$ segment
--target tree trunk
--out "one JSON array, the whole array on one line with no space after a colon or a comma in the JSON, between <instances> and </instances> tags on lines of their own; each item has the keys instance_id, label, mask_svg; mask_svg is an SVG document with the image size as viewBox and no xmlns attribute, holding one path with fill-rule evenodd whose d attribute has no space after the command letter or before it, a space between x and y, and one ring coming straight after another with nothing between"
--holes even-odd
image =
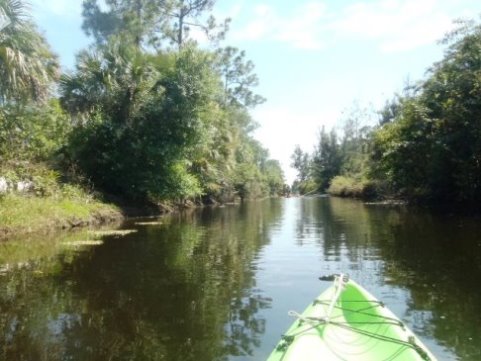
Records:
<instances>
[{"instance_id":1,"label":"tree trunk","mask_svg":"<svg viewBox=\"0 0 481 361\"><path fill-rule=\"evenodd\" d=\"M184 37L184 22L186 14L185 1L181 0L179 5L178 24L177 41L178 49L181 50L183 45Z\"/></svg>"},{"instance_id":2,"label":"tree trunk","mask_svg":"<svg viewBox=\"0 0 481 361\"><path fill-rule=\"evenodd\" d=\"M183 32L184 16L184 11L185 10L181 9L179 15L179 27L177 37L177 41L179 50L182 49L184 39L183 38Z\"/></svg>"},{"instance_id":3,"label":"tree trunk","mask_svg":"<svg viewBox=\"0 0 481 361\"><path fill-rule=\"evenodd\" d=\"M138 19L139 25L135 39L135 45L138 47L136 48L140 48L141 40L141 34L140 34L142 27L142 5L141 0L137 0L136 3L136 14Z\"/></svg>"}]
</instances>

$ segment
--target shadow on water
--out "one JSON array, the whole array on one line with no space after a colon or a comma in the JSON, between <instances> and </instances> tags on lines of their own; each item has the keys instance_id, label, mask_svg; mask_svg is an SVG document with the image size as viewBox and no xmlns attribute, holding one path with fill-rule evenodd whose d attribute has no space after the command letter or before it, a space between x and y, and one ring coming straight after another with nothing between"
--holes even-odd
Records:
<instances>
[{"instance_id":1,"label":"shadow on water","mask_svg":"<svg viewBox=\"0 0 481 361\"><path fill-rule=\"evenodd\" d=\"M264 203L218 209L207 209L163 218L157 225L136 226L134 221L124 227L137 227L139 232L120 237L104 236L102 245L67 250L61 247L63 240L41 240L45 244L51 245L47 252L39 253L37 258L28 253L27 259L5 269L0 279L0 326L2 330L1 358L7 360L222 360L231 355L249 355L259 344L260 335L265 331L265 320L256 316L259 309L269 307L270 302L255 285L256 256L263 245L269 242L268 229L280 216L282 208ZM5 244L2 254L8 255L8 248L21 248L31 242ZM1 259L7 265L8 259Z\"/></svg>"},{"instance_id":2,"label":"shadow on water","mask_svg":"<svg viewBox=\"0 0 481 361\"><path fill-rule=\"evenodd\" d=\"M88 231L18 240L0 244L0 360L264 360L291 320L285 315L289 309L301 310L325 286L316 280L320 273L345 271L380 298L428 343L441 360L481 360L481 294L477 289L481 275L481 226L479 219L435 214L411 208L366 205L356 201L330 198L271 200L221 208L206 208L154 220L130 220L122 228L135 229L137 233L104 235L101 240L91 241Z\"/></svg>"},{"instance_id":3,"label":"shadow on water","mask_svg":"<svg viewBox=\"0 0 481 361\"><path fill-rule=\"evenodd\" d=\"M374 282L373 287L388 286L407 291L407 308L403 318L419 334L443 347L445 354L440 356L441 348L437 350L440 359L481 360L481 312L481 294L477 288L481 283L481 224L478 217L457 216L408 207L377 205L366 205L357 201L332 198L305 201L301 209L303 220L312 219L319 223L317 240L322 241L323 261L349 259L349 272L367 283ZM374 274L378 274L379 280L370 281ZM297 230L304 232L300 225Z\"/></svg>"}]
</instances>

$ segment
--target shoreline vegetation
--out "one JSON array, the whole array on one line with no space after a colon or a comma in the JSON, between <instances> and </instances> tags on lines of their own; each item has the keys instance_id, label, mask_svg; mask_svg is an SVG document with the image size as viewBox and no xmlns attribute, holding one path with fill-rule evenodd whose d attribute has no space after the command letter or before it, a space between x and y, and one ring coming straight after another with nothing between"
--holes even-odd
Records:
<instances>
[{"instance_id":1,"label":"shoreline vegetation","mask_svg":"<svg viewBox=\"0 0 481 361\"><path fill-rule=\"evenodd\" d=\"M372 181L365 179L357 179L352 177L342 176L336 176L331 180L327 193L333 196L344 197L356 198L366 200L379 200L384 198L380 189L380 185Z\"/></svg>"},{"instance_id":2,"label":"shoreline vegetation","mask_svg":"<svg viewBox=\"0 0 481 361\"><path fill-rule=\"evenodd\" d=\"M160 216L186 209L207 206L213 206L238 203L243 200L240 195L232 193L228 195L224 194L222 200L211 196L180 199L167 199L155 202L147 199L137 200L128 199L115 195L104 193L85 186L85 182L68 180L65 175L42 163L19 162L11 164L7 167L0 168L0 241L8 240L16 237L34 234L45 234L62 230L90 227L97 227L117 223L129 218L140 217ZM250 198L260 200L270 196Z\"/></svg>"},{"instance_id":3,"label":"shoreline vegetation","mask_svg":"<svg viewBox=\"0 0 481 361\"><path fill-rule=\"evenodd\" d=\"M116 206L91 199L87 200L69 198L43 197L41 198L10 194L0 199L0 240L5 240L17 236L35 233L47 233L63 229L67 229L90 226L98 226L120 220L123 218L122 212Z\"/></svg>"},{"instance_id":4,"label":"shoreline vegetation","mask_svg":"<svg viewBox=\"0 0 481 361\"><path fill-rule=\"evenodd\" d=\"M172 0L158 2L149 0L104 2L92 0L82 2L83 29L92 43L77 54L75 68L63 73L58 59L34 23L24 2L20 0L0 0L0 10L11 21L1 30L0 53L15 55L0 64L0 231L4 236L43 229L76 227L131 215L161 212L180 206L223 203L247 199L327 192L332 195L365 199L399 199L415 203L438 204L464 204L479 208L481 201L481 99L479 75L481 71L481 26L473 21L459 22L459 28L446 36L444 43L448 45L444 58L429 69L426 79L406 86L403 94L396 95L377 113L357 106L344 115L342 133L322 128L314 152L310 155L297 146L291 158L299 176L291 188L286 184L281 166L252 135L257 126L249 112L266 100L254 91L259 82L253 64L243 50L222 44L230 21L212 18L214 1L179 2ZM191 24L198 24L208 35L210 44L202 47L188 34Z\"/></svg>"},{"instance_id":5,"label":"shoreline vegetation","mask_svg":"<svg viewBox=\"0 0 481 361\"><path fill-rule=\"evenodd\" d=\"M83 29L92 43L79 52L73 69L62 71L59 60L33 21L26 2L19 0L0 0L0 12L10 20L0 33L0 52L10 56L9 60L0 62L0 211L0 237L43 229L76 227L131 215L159 213L178 207L231 202L233 198L252 199L289 194L279 161L270 158L267 150L252 135L257 126L249 111L266 100L254 91L258 83L255 67L242 50L222 43L230 21L212 17L215 1L153 1L149 0L104 2L94 0L82 1ZM193 23L207 34L210 43L201 45L188 32Z\"/></svg>"},{"instance_id":6,"label":"shoreline vegetation","mask_svg":"<svg viewBox=\"0 0 481 361\"><path fill-rule=\"evenodd\" d=\"M187 200L176 202L170 201L156 204L150 203L134 203L122 200L117 197L113 200L102 199L102 196L90 194L78 187L71 185L65 185L71 190L75 189L75 195L61 193L39 196L29 193L20 194L16 193L4 194L0 196L0 242L17 237L35 234L47 234L59 231L90 227L94 228L116 224L129 218L146 217L158 217L187 209L202 207L223 206L227 204L237 204L241 198L224 203L210 198L206 200ZM145 222L141 224L153 224L159 222ZM261 200L266 198L258 198L255 200Z\"/></svg>"},{"instance_id":7,"label":"shoreline vegetation","mask_svg":"<svg viewBox=\"0 0 481 361\"><path fill-rule=\"evenodd\" d=\"M113 222L122 219L125 213L119 206L107 200L100 194L73 182L62 180L62 174L52 169L48 165L40 163L18 162L0 167L0 241L17 236L35 233L46 233L56 230L78 228L88 226L100 225Z\"/></svg>"},{"instance_id":8,"label":"shoreline vegetation","mask_svg":"<svg viewBox=\"0 0 481 361\"><path fill-rule=\"evenodd\" d=\"M297 179L293 185L293 193L308 194L312 192L327 193L336 196L357 198L365 200L400 200L410 204L464 210L479 212L481 208L481 94L480 88L481 60L481 25L475 21L461 20L457 22L457 29L446 35L442 42L447 46L443 58L429 68L424 79L415 83L406 84L402 94L397 94L378 111L355 104L340 119L341 127L330 130L321 129L314 152L306 153L297 145L292 155L292 165L298 172Z\"/></svg>"}]
</instances>

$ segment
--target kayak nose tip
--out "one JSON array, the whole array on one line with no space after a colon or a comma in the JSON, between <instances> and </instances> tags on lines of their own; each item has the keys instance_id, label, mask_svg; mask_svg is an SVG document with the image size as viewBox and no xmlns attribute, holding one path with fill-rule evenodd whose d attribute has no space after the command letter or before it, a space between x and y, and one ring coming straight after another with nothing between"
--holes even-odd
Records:
<instances>
[{"instance_id":1,"label":"kayak nose tip","mask_svg":"<svg viewBox=\"0 0 481 361\"><path fill-rule=\"evenodd\" d=\"M343 274L334 274L322 276L319 277L319 280L324 281L332 282L333 281L337 278L340 277L343 283L347 283L349 280L350 279L348 274Z\"/></svg>"}]
</instances>

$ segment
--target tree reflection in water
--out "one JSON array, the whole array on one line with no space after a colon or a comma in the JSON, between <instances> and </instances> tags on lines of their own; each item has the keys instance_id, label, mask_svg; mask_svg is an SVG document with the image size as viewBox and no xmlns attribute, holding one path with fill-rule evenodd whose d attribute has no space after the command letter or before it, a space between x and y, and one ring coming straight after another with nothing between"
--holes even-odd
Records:
<instances>
[{"instance_id":1,"label":"tree reflection in water","mask_svg":"<svg viewBox=\"0 0 481 361\"><path fill-rule=\"evenodd\" d=\"M434 349L441 360L481 360L481 294L477 289L481 275L480 221L476 218L438 214L413 208L367 205L357 201L329 198L293 199L271 200L221 208L208 208L163 218L161 224L135 225L139 220L126 224L127 228L137 227L138 232L121 237L105 236L102 244L79 248L64 248L62 244L88 240L85 232L64 235L54 238L41 236L36 239L12 241L0 244L0 360L253 360L265 358L291 320L285 315L289 309L301 310L322 287L316 280L319 272L346 271L387 304Z\"/></svg>"},{"instance_id":2,"label":"tree reflection in water","mask_svg":"<svg viewBox=\"0 0 481 361\"><path fill-rule=\"evenodd\" d=\"M260 337L265 330L265 320L256 315L260 309L269 307L270 301L255 287L256 255L269 240L269 227L280 215L283 209L263 203L220 209L208 209L164 218L161 226L139 227L139 232L122 238L104 237L104 244L79 251L64 251L29 261L39 269L37 273L28 267L11 271L0 279L1 326L3 331L2 355L4 359L32 360L223 360L232 355L248 355L260 344Z\"/></svg>"},{"instance_id":3,"label":"tree reflection in water","mask_svg":"<svg viewBox=\"0 0 481 361\"><path fill-rule=\"evenodd\" d=\"M321 262L331 261L348 262L350 273L365 283L376 283L372 287L387 285L393 287L394 292L399 289L408 291L407 308L403 317L417 333L455 352L463 360L481 360L481 315L479 311L481 304L481 294L477 290L481 277L481 245L479 238L481 227L478 217L459 216L410 207L364 204L358 201L335 198L304 199L300 207L297 229L297 238L312 238L307 232L318 231L316 238L320 244L323 253ZM372 280L373 273L378 273L378 280ZM445 358L451 357L447 351Z\"/></svg>"}]
</instances>

